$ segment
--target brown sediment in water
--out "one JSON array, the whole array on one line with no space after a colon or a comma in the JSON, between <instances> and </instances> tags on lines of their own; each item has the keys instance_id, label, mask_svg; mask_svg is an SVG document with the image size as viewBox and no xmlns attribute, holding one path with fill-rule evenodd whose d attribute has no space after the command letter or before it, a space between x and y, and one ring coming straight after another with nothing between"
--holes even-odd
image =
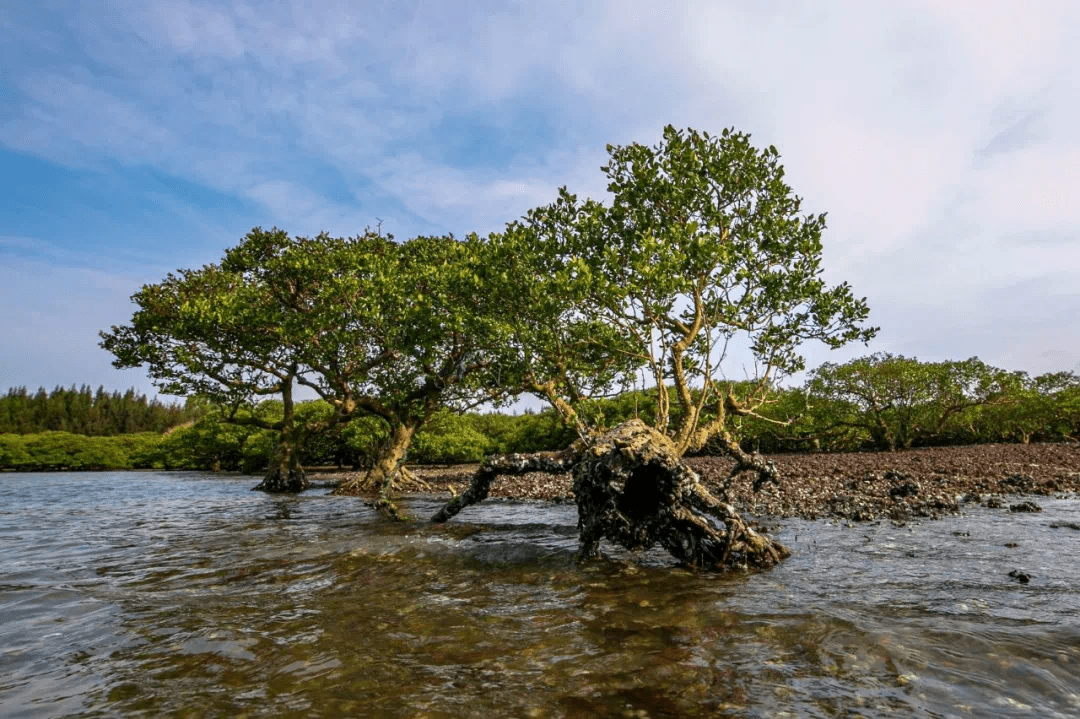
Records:
<instances>
[{"instance_id":1,"label":"brown sediment in water","mask_svg":"<svg viewBox=\"0 0 1080 719\"><path fill-rule=\"evenodd\" d=\"M759 494L752 491L753 476L746 472L732 483L726 498L741 511L780 517L830 517L861 521L888 519L899 521L922 517L931 518L958 513L965 502L996 505L1008 511L1009 502L993 501L997 498L1025 495L1055 496L1080 492L1080 444L999 444L955 447L924 448L895 452L828 453L767 455L780 471L780 486L766 485ZM500 477L491 487L491 497L573 502L571 475L534 474ZM464 491L479 465L413 466L413 470L439 494ZM688 457L685 462L698 473L709 490L722 496L721 485L735 464L727 457ZM342 475L328 475L322 479L341 479Z\"/></svg>"}]
</instances>

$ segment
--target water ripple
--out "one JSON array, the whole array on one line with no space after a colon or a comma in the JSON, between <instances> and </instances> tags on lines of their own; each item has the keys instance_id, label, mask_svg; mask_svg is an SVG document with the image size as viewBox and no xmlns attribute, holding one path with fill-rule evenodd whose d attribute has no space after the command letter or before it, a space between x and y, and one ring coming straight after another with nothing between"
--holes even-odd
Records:
<instances>
[{"instance_id":1,"label":"water ripple","mask_svg":"<svg viewBox=\"0 0 1080 719\"><path fill-rule=\"evenodd\" d=\"M1024 516L973 507L969 515L911 527L790 521L780 523L775 535L795 553L771 573L748 576L697 575L675 566L660 549L636 555L607 547L605 561L576 565L575 507L503 501L472 507L448 525L385 522L360 501L313 492L283 499L249 491L253 479L188 473L0 474L0 700L6 717L102 715L397 716L661 716L1074 717L1080 714L1080 533L1068 528L1080 520L1080 501L1040 499L1044 513ZM417 497L404 503L417 517L429 516L439 502ZM1013 568L1033 575L1028 585L1008 577Z\"/></svg>"}]
</instances>

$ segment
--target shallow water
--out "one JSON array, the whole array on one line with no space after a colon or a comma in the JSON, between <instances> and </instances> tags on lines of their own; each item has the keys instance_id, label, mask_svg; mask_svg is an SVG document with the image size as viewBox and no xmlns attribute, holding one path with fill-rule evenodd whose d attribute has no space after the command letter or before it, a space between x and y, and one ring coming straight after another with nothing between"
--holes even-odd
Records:
<instances>
[{"instance_id":1,"label":"shallow water","mask_svg":"<svg viewBox=\"0 0 1080 719\"><path fill-rule=\"evenodd\" d=\"M661 550L636 556L609 549L606 561L575 565L576 513L573 506L487 501L443 526L384 522L358 500L311 492L297 498L249 492L253 479L178 473L0 474L0 714L6 717L79 716L417 716L1050 717L1080 717L1080 531L1051 523L1080 523L1080 501L1036 499L1046 511L1031 515L969 507L969 515L907 527L796 521L769 522L795 554L772 572L739 576L695 575L675 566ZM402 503L421 519L433 513L438 502L417 498ZM1013 568L1033 575L1028 585L1007 577Z\"/></svg>"}]
</instances>

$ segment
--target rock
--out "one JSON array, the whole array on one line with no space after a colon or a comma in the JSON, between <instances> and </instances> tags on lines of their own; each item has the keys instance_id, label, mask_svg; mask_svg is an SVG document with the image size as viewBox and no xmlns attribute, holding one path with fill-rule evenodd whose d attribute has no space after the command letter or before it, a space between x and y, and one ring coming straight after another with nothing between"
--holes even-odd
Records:
<instances>
[{"instance_id":1,"label":"rock","mask_svg":"<svg viewBox=\"0 0 1080 719\"><path fill-rule=\"evenodd\" d=\"M1020 503L1012 505L1009 508L1010 512L1042 512L1042 507L1030 501L1025 501Z\"/></svg>"},{"instance_id":2,"label":"rock","mask_svg":"<svg viewBox=\"0 0 1080 719\"><path fill-rule=\"evenodd\" d=\"M889 488L888 492L889 496L895 498L917 496L920 490L920 485L916 482L906 478ZM887 473L890 474L900 474L898 473ZM898 476L904 477L903 474Z\"/></svg>"},{"instance_id":3,"label":"rock","mask_svg":"<svg viewBox=\"0 0 1080 719\"><path fill-rule=\"evenodd\" d=\"M1027 475L1015 474L1004 479L1002 483L1005 485L1019 489L1026 489L1031 488L1034 484L1033 478Z\"/></svg>"}]
</instances>

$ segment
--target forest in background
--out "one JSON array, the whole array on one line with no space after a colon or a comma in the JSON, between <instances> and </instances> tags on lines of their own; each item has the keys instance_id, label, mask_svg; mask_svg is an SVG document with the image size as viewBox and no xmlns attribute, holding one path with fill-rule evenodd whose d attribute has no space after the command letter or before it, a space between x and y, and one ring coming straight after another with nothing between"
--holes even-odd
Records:
<instances>
[{"instance_id":1,"label":"forest in background","mask_svg":"<svg viewBox=\"0 0 1080 719\"><path fill-rule=\"evenodd\" d=\"M164 403L156 398L151 399L132 388L122 393L118 391L107 392L102 385L95 391L85 384L78 388L58 386L50 393L43 386L31 394L26 387L13 387L0 397L0 434L30 434L52 431L65 432L93 437L103 437L144 432L161 433L168 429L197 418L200 414L191 403Z\"/></svg>"},{"instance_id":2,"label":"forest in background","mask_svg":"<svg viewBox=\"0 0 1080 719\"><path fill-rule=\"evenodd\" d=\"M994 443L1073 442L1080 440L1080 377L1070 371L1032 376L991 367L974 358L962 361L929 362L878 353L842 364L825 364L811 372L802 387L775 388L760 417L737 417L744 449L771 452L901 450L914 447ZM170 405L132 391L110 393L85 387L28 393L25 388L13 388L0 398L0 468L25 471L67 469L172 469L234 471L256 474L265 470L276 448L276 432L229 421L228 413L198 397ZM475 463L490 455L563 449L576 435L553 410L514 415L502 413L455 413L442 410L416 435L407 460L417 464ZM363 417L335 426L305 443L301 458L303 465L363 469L370 467L390 432L379 418ZM656 389L628 392L588 403L582 409L597 426L613 426L634 416L649 417L657 410ZM282 414L282 402L272 399L238 411L270 420ZM296 411L312 421L333 411L324 400L300 402Z\"/></svg>"}]
</instances>

